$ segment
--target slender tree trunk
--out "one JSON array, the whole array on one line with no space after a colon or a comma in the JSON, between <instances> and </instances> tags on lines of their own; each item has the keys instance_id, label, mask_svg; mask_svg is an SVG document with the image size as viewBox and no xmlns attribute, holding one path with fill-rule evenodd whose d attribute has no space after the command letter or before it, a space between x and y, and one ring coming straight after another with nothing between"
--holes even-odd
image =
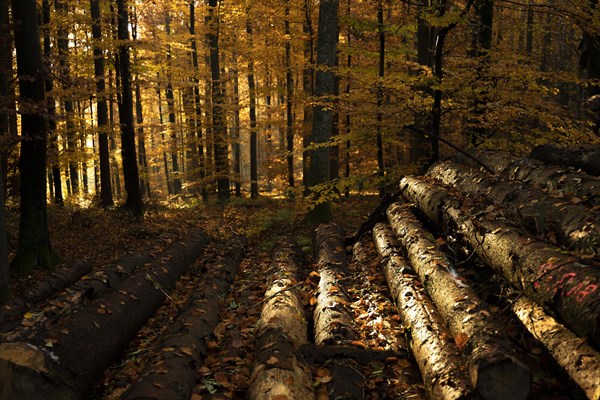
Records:
<instances>
[{"instance_id":1,"label":"slender tree trunk","mask_svg":"<svg viewBox=\"0 0 600 400\"><path fill-rule=\"evenodd\" d=\"M121 42L119 49L120 77L121 81L122 100L120 104L119 110L121 129L121 136L124 180L127 197L125 206L133 212L138 217L143 217L143 203L141 194L135 144L135 137L133 113L133 100L131 84L131 72L129 52L129 34L128 27L129 21L128 12L124 0L117 0L118 14L118 37Z\"/></svg>"},{"instance_id":2,"label":"slender tree trunk","mask_svg":"<svg viewBox=\"0 0 600 400\"><path fill-rule=\"evenodd\" d=\"M293 127L294 123L293 108L293 92L294 86L292 74L291 55L291 36L289 15L290 13L290 1L286 0L285 5L285 18L284 25L286 38L285 47L286 79L286 131L287 153L288 179L288 183L289 187L294 187L294 134Z\"/></svg>"},{"instance_id":3,"label":"slender tree trunk","mask_svg":"<svg viewBox=\"0 0 600 400\"><path fill-rule=\"evenodd\" d=\"M233 67L231 71L231 74L233 86L233 126L232 130L233 132L232 137L233 163L234 161L233 169L235 176L235 197L241 197L241 179L242 175L241 170L241 149L240 118L240 109L239 82L237 44L236 40L235 49L233 55Z\"/></svg>"},{"instance_id":4,"label":"slender tree trunk","mask_svg":"<svg viewBox=\"0 0 600 400\"><path fill-rule=\"evenodd\" d=\"M136 83L135 88L135 102L136 116L138 140L138 164L141 169L140 176L140 183L142 194L143 195L150 197L150 187L148 177L148 166L146 153L146 149L143 125L144 122L143 117L143 111L141 99L141 92L139 83Z\"/></svg>"},{"instance_id":5,"label":"slender tree trunk","mask_svg":"<svg viewBox=\"0 0 600 400\"><path fill-rule=\"evenodd\" d=\"M345 178L348 179L351 171L350 166L350 158L351 142L350 138L351 130L351 123L350 104L347 104L348 108L345 113L345 123L346 145L344 161L345 159ZM345 89L346 98L350 101L351 81L349 72ZM348 48L351 49L351 28L348 24L346 35L346 39ZM352 54L350 50L348 52L346 64L348 71L350 71L352 66ZM347 0L346 16L349 17L351 14L351 0ZM350 187L346 185L344 193L345 197L349 197L350 193Z\"/></svg>"},{"instance_id":6,"label":"slender tree trunk","mask_svg":"<svg viewBox=\"0 0 600 400\"><path fill-rule=\"evenodd\" d=\"M59 55L59 75L61 80L63 92L63 105L65 114L66 124L67 151L70 187L72 195L77 196L79 193L79 177L78 164L75 160L78 150L76 135L76 129L74 119L74 106L71 91L72 87L70 74L69 47L69 32L65 27L68 14L68 8L66 0L55 0L55 8L61 19L59 23L57 46Z\"/></svg>"},{"instance_id":7,"label":"slender tree trunk","mask_svg":"<svg viewBox=\"0 0 600 400\"><path fill-rule=\"evenodd\" d=\"M174 102L174 95L172 81L172 61L171 48L170 44L167 44L167 81L166 96L168 111L168 117L171 142L171 159L173 174L173 194L180 194L182 189L182 184L180 174L179 161L178 157L177 134L176 120ZM167 37L168 41L171 31L170 24L171 18L168 12L167 12L165 24Z\"/></svg>"},{"instance_id":8,"label":"slender tree trunk","mask_svg":"<svg viewBox=\"0 0 600 400\"><path fill-rule=\"evenodd\" d=\"M195 0L191 0L189 12L190 14L190 26L189 30L191 37L192 60L192 64L194 71L193 85L195 118L195 133L198 146L199 179L200 179L202 197L205 202L208 201L208 192L204 180L206 176L206 161L204 151L202 124L202 112L201 110L199 76L200 73L199 68L197 44L195 28Z\"/></svg>"},{"instance_id":9,"label":"slender tree trunk","mask_svg":"<svg viewBox=\"0 0 600 400\"><path fill-rule=\"evenodd\" d=\"M120 173L116 156L117 148L115 137L114 123L115 115L114 105L116 100L112 94L108 99L109 105L109 139L109 146L112 158L111 167L112 171L111 176L111 181L114 185L114 192L117 199L121 199L121 186ZM109 70L109 86L111 90L114 88L115 84L113 80L113 75L111 70ZM117 61L118 59L118 55L116 55Z\"/></svg>"},{"instance_id":10,"label":"slender tree trunk","mask_svg":"<svg viewBox=\"0 0 600 400\"><path fill-rule=\"evenodd\" d=\"M377 150L378 174L380 179L379 186L379 194L381 197L385 195L385 186L384 182L385 170L384 160L383 137L382 128L383 130L383 115L384 95L383 80L385 72L385 31L383 11L383 0L379 0L377 14L379 45L379 62L377 92L377 132L376 136Z\"/></svg>"},{"instance_id":11,"label":"slender tree trunk","mask_svg":"<svg viewBox=\"0 0 600 400\"><path fill-rule=\"evenodd\" d=\"M9 0L0 0L0 136L3 140L9 133L9 124L8 105L3 102L9 98L10 89L10 82L12 79L12 53L10 35L9 4ZM0 305L10 296L10 280L8 258L8 252L5 203L6 157L6 151L0 148Z\"/></svg>"},{"instance_id":12,"label":"slender tree trunk","mask_svg":"<svg viewBox=\"0 0 600 400\"><path fill-rule=\"evenodd\" d=\"M254 73L254 65L253 56L251 55L249 59L248 70L249 105L250 131L250 170L251 192L251 198L256 199L259 193L258 186L258 161L257 152L258 148L257 141L257 127L256 104L256 89ZM250 7L247 7L247 21L246 30L248 37L248 47L252 52L253 44L253 38L252 21L250 13L251 11Z\"/></svg>"},{"instance_id":13,"label":"slender tree trunk","mask_svg":"<svg viewBox=\"0 0 600 400\"><path fill-rule=\"evenodd\" d=\"M164 132L164 121L162 103L162 99L160 85L157 89L158 104L159 112L159 118L161 133L161 143L163 163L167 188L167 192L169 195L173 194L173 189L169 171L168 159L165 147L166 142Z\"/></svg>"},{"instance_id":14,"label":"slender tree trunk","mask_svg":"<svg viewBox=\"0 0 600 400\"><path fill-rule=\"evenodd\" d=\"M219 41L219 14L220 0L209 0L208 22L209 28L207 38L209 43L212 95L212 110L214 141L214 149L215 167L217 178L217 187L218 197L220 201L224 201L230 197L229 178L229 168L227 134L227 124L224 107L225 94L221 80L221 75L219 57L220 53L218 39Z\"/></svg>"},{"instance_id":15,"label":"slender tree trunk","mask_svg":"<svg viewBox=\"0 0 600 400\"><path fill-rule=\"evenodd\" d=\"M310 99L313 95L314 89L314 31L312 21L310 2L309 0L304 0L303 7L305 15L305 21L303 25L303 32L307 37L304 48L304 59L308 60L303 69L303 90L306 97L303 112L303 184L306 193L310 185L309 180L310 151L306 150L309 144L310 135L312 120L313 108L310 104Z\"/></svg>"},{"instance_id":16,"label":"slender tree trunk","mask_svg":"<svg viewBox=\"0 0 600 400\"><path fill-rule=\"evenodd\" d=\"M313 123L310 144L319 147L310 151L309 176L310 187L327 182L330 178L330 150L327 144L331 139L333 127L333 111L331 107L332 100L326 98L333 96L335 89L335 75L333 71L336 61L336 53L338 38L338 0L322 0L319 7L319 25L317 51L317 70L315 86L315 95L320 103L314 107L313 116ZM315 206L307 213L306 220L310 222L326 222L332 218L330 203L318 198L325 194L322 190L314 193Z\"/></svg>"},{"instance_id":17,"label":"slender tree trunk","mask_svg":"<svg viewBox=\"0 0 600 400\"><path fill-rule=\"evenodd\" d=\"M17 62L17 70L19 78L21 121L21 152L19 160L19 169L21 177L20 198L20 226L18 247L12 265L13 271L26 274L35 268L49 268L54 260L50 243L47 221L46 198L46 160L47 134L45 116L42 111L46 105L44 89L44 66L40 44L36 0L12 0L12 11Z\"/></svg>"}]
</instances>

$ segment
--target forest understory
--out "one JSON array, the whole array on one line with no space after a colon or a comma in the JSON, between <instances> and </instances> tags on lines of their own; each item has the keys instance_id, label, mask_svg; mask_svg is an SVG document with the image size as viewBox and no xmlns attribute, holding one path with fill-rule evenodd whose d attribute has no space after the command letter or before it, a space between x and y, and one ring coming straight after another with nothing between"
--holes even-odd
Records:
<instances>
[{"instance_id":1,"label":"forest understory","mask_svg":"<svg viewBox=\"0 0 600 400\"><path fill-rule=\"evenodd\" d=\"M518 359L511 368L522 368L527 388L514 395L530 399L584 399L598 395L598 383L588 376L583 390L568 376L547 347L531 335L516 316L515 307L530 288L513 289L476 254L485 241L470 249L463 242L467 229L449 224L437 230L435 223L443 196L459 196L455 190L448 195L442 185L426 177L405 177L399 187L405 199L381 208L379 196L354 194L335 204L336 223L316 229L302 222L303 211L292 201L262 197L258 200L236 199L224 205L199 203L181 198L159 205L149 205L143 223L118 209L49 208L52 242L66 264L90 265L90 272L66 288L40 295L34 304L6 303L1 310L1 343L34 343L42 353L69 356L76 365L68 368L78 382L71 385L78 398L95 399L178 398L209 399L268 398L367 399L404 398L478 398L471 387L473 365L486 373L479 357L493 365L504 365L488 354L475 356L479 349ZM126 315L129 302L144 301L129 282L139 275L150 285L139 293L159 298L149 318ZM506 221L498 206L472 208L475 200L464 199L460 209L486 222ZM40 390L39 398L63 398L57 388L43 385L50 369L33 370L22 375ZM52 281L46 271L13 281L15 299L28 295L39 282ZM200 257L190 255L183 274L170 282L167 278L180 256L199 243ZM30 349L15 349L11 356L18 364L29 355ZM557 241L556 234L532 234L528 240ZM444 297L450 298L451 319L444 323ZM503 398L494 383L483 398ZM438 165L429 171L438 178L452 165ZM456 332L456 326L469 326L473 320L475 328L470 334ZM121 332L121 326L105 331L114 319L121 325L138 324ZM420 201L418 192L423 188L436 201ZM5 383L0 392L3 396L19 393ZM467 295L445 292L449 286L468 291ZM594 259L583 250L577 251L580 259ZM15 226L17 217L9 213L9 226ZM592 373L598 369L592 349ZM113 335L126 337L114 346ZM492 235L511 228L491 228ZM491 334L484 325L488 323L497 328ZM448 262L441 273L435 269Z\"/></svg>"}]
</instances>

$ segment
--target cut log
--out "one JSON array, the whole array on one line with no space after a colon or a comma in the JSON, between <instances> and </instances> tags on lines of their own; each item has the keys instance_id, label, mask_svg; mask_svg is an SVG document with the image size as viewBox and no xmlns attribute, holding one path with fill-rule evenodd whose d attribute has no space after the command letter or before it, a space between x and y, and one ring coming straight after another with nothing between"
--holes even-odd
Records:
<instances>
[{"instance_id":1,"label":"cut log","mask_svg":"<svg viewBox=\"0 0 600 400\"><path fill-rule=\"evenodd\" d=\"M524 363L518 359L516 348L506 337L495 315L458 273L448 259L437 247L430 234L407 208L407 206L400 203L394 203L388 209L387 214L389 223L406 252L409 260L450 331L468 361L468 369L472 385L484 399L527 399L531 384L531 373Z\"/></svg>"},{"instance_id":2,"label":"cut log","mask_svg":"<svg viewBox=\"0 0 600 400\"><path fill-rule=\"evenodd\" d=\"M596 176L600 176L600 149L596 146L591 146L579 148L560 148L546 144L535 148L530 152L530 157L541 161L547 163L565 166L569 166L580 169L588 174Z\"/></svg>"},{"instance_id":3,"label":"cut log","mask_svg":"<svg viewBox=\"0 0 600 400\"><path fill-rule=\"evenodd\" d=\"M61 399L65 391L69 393L70 398L83 398L94 381L100 377L105 368L117 359L131 338L160 305L165 298L166 291L171 289L180 276L200 254L209 239L205 233L197 232L180 241L161 253L146 267L140 270L123 282L118 291L108 291L60 325L38 333L28 342L29 356L18 359L5 359L4 354L0 354L0 359L11 366L14 375L0 374L0 387L11 389L9 398L26 400L39 398L38 388L43 386L49 388L45 398ZM39 364L36 359L45 360L45 364L53 366L47 370L60 371L56 374L49 374L38 368ZM51 350L52 354L46 353L43 348Z\"/></svg>"},{"instance_id":4,"label":"cut log","mask_svg":"<svg viewBox=\"0 0 600 400\"><path fill-rule=\"evenodd\" d=\"M544 164L543 162L529 158L515 158L511 153L478 149L470 150L471 154L484 161L506 180L512 180L521 181L546 190L556 196L563 196L569 199L579 199L584 205L595 206L600 205L600 178L564 167ZM466 158L458 156L454 158L460 162L479 169L479 166Z\"/></svg>"},{"instance_id":5,"label":"cut log","mask_svg":"<svg viewBox=\"0 0 600 400\"><path fill-rule=\"evenodd\" d=\"M597 264L585 265L583 260L574 259L563 251L545 242L529 238L518 230L501 223L488 220L479 208L464 204L462 208L460 200L441 187L437 186L423 178L404 177L400 185L404 196L426 212L427 216L440 227L450 227L464 239L483 261L499 273L518 290L524 293L539 305L556 313L564 324L580 336L588 339L593 346L600 347L600 270ZM433 198L437 200L438 210L429 209Z\"/></svg>"},{"instance_id":6,"label":"cut log","mask_svg":"<svg viewBox=\"0 0 600 400\"><path fill-rule=\"evenodd\" d=\"M270 286L264 297L269 299L264 305L256 330L256 354L248 396L252 400L280 398L297 399L314 399L312 379L309 367L305 365L299 350L302 345L307 343L307 323L300 290L296 288L285 290L297 284L301 267L300 253L296 246L284 239L274 254L269 273Z\"/></svg>"},{"instance_id":7,"label":"cut log","mask_svg":"<svg viewBox=\"0 0 600 400\"><path fill-rule=\"evenodd\" d=\"M426 174L437 179L447 185L455 187L464 195L483 201L489 202L503 209L506 216L511 220L535 232L546 235L550 232L554 233L558 242L568 248L573 248L588 253L594 253L600 244L600 215L584 206L557 198L550 197L539 189L518 183L505 181L480 172L472 168L449 161L435 163Z\"/></svg>"},{"instance_id":8,"label":"cut log","mask_svg":"<svg viewBox=\"0 0 600 400\"><path fill-rule=\"evenodd\" d=\"M54 293L72 284L92 270L93 264L87 260L79 260L72 263L67 264L52 271L41 280L34 283L30 287L26 289L22 295L13 298L0 306L0 326L4 327L9 322L19 317L31 306L45 299Z\"/></svg>"},{"instance_id":9,"label":"cut log","mask_svg":"<svg viewBox=\"0 0 600 400\"><path fill-rule=\"evenodd\" d=\"M149 363L141 374L141 378L120 397L125 400L186 400L190 398L198 376L197 371L203 364L208 350L207 343L219 321L220 314L224 307L224 300L228 294L244 255L245 237L236 235L225 244L223 257L209 268L197 294L190 301L160 340L156 357Z\"/></svg>"},{"instance_id":10,"label":"cut log","mask_svg":"<svg viewBox=\"0 0 600 400\"><path fill-rule=\"evenodd\" d=\"M314 319L315 343L319 345L326 344L342 344L356 339L357 335L353 327L353 320L352 313L349 309L349 300L345 287L344 279L348 272L348 261L345 250L341 228L336 224L319 225L315 233L314 245L320 279L318 288L317 301L314 312Z\"/></svg>"},{"instance_id":11,"label":"cut log","mask_svg":"<svg viewBox=\"0 0 600 400\"><path fill-rule=\"evenodd\" d=\"M430 399L470 399L472 394L460 353L436 308L425 292L414 271L400 254L394 234L389 226L383 223L377 223L373 229L373 235L377 250L382 259L382 268L400 316L407 331L414 356L422 375L425 389Z\"/></svg>"},{"instance_id":12,"label":"cut log","mask_svg":"<svg viewBox=\"0 0 600 400\"><path fill-rule=\"evenodd\" d=\"M542 343L557 362L583 391L590 400L600 399L600 354L549 315L540 307L525 297L521 296L512 304L512 309L529 332Z\"/></svg>"}]
</instances>

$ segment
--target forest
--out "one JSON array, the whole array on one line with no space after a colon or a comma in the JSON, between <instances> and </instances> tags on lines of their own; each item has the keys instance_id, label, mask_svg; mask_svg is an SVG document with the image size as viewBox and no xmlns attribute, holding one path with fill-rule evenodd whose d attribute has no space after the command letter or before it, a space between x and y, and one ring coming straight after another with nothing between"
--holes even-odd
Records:
<instances>
[{"instance_id":1,"label":"forest","mask_svg":"<svg viewBox=\"0 0 600 400\"><path fill-rule=\"evenodd\" d=\"M407 399L600 399L600 7L597 0L113 0L0 0L0 399Z\"/></svg>"}]
</instances>

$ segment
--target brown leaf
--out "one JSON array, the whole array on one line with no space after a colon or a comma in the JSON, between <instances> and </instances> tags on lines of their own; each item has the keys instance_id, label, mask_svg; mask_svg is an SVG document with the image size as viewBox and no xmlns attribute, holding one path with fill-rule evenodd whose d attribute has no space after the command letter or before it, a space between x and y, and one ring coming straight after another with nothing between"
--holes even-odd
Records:
<instances>
[{"instance_id":1,"label":"brown leaf","mask_svg":"<svg viewBox=\"0 0 600 400\"><path fill-rule=\"evenodd\" d=\"M272 400L289 400L289 397L287 395L279 394L280 395L277 395L270 397Z\"/></svg>"},{"instance_id":2,"label":"brown leaf","mask_svg":"<svg viewBox=\"0 0 600 400\"><path fill-rule=\"evenodd\" d=\"M103 308L97 308L97 312L101 314L106 314L107 312L107 310Z\"/></svg>"},{"instance_id":3,"label":"brown leaf","mask_svg":"<svg viewBox=\"0 0 600 400\"><path fill-rule=\"evenodd\" d=\"M232 341L231 344L234 348L238 349L244 346L244 344L243 340L239 339L236 339Z\"/></svg>"},{"instance_id":4,"label":"brown leaf","mask_svg":"<svg viewBox=\"0 0 600 400\"><path fill-rule=\"evenodd\" d=\"M459 334L454 337L457 346L460 350L464 349L469 340L469 338L465 333L461 332Z\"/></svg>"},{"instance_id":5,"label":"brown leaf","mask_svg":"<svg viewBox=\"0 0 600 400\"><path fill-rule=\"evenodd\" d=\"M193 350L191 348L187 347L184 347L180 349L180 352L189 356L193 356Z\"/></svg>"},{"instance_id":6,"label":"brown leaf","mask_svg":"<svg viewBox=\"0 0 600 400\"><path fill-rule=\"evenodd\" d=\"M271 356L266 362L267 364L272 365L276 364L279 361L277 357Z\"/></svg>"}]
</instances>

